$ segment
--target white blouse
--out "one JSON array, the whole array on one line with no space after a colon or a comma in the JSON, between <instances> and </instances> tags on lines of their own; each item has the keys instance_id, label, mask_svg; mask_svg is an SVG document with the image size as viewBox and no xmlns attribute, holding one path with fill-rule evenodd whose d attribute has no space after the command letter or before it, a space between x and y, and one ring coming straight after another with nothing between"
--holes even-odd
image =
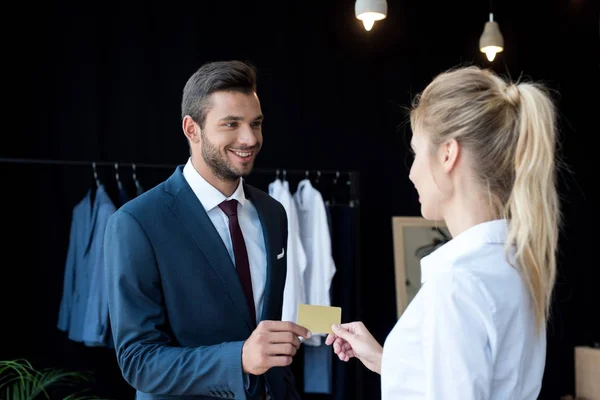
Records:
<instances>
[{"instance_id":1,"label":"white blouse","mask_svg":"<svg viewBox=\"0 0 600 400\"><path fill-rule=\"evenodd\" d=\"M546 330L537 332L534 315L526 286L519 272L507 262L504 249L507 233L507 222L502 219L479 224L463 232L421 260L422 286L385 341L383 354L381 379L383 400L436 399L452 400L491 399L536 399L540 391L546 356Z\"/></svg>"}]
</instances>

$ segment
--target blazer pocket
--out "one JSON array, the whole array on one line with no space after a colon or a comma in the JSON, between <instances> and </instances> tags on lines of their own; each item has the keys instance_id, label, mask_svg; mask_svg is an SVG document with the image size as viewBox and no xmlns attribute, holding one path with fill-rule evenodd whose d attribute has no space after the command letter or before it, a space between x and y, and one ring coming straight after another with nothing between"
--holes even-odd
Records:
<instances>
[{"instance_id":1,"label":"blazer pocket","mask_svg":"<svg viewBox=\"0 0 600 400\"><path fill-rule=\"evenodd\" d=\"M277 260L279 260L283 258L285 254L285 250L286 249L282 248L281 253L277 255Z\"/></svg>"}]
</instances>

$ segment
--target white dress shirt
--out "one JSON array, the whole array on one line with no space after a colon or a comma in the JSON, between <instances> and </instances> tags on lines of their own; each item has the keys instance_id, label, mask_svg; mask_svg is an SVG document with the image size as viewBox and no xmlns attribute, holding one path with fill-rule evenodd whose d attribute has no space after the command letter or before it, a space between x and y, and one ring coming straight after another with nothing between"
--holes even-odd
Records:
<instances>
[{"instance_id":1,"label":"white dress shirt","mask_svg":"<svg viewBox=\"0 0 600 400\"><path fill-rule=\"evenodd\" d=\"M336 267L333 259L331 239L326 207L320 192L312 186L310 180L305 179L299 182L296 192L293 196L298 212L301 241L307 256L307 265L305 275L305 282L307 301L309 305L331 306L330 290L332 281L336 271ZM322 341L323 334L317 333L303 342L308 345L319 346Z\"/></svg>"},{"instance_id":2,"label":"white dress shirt","mask_svg":"<svg viewBox=\"0 0 600 400\"><path fill-rule=\"evenodd\" d=\"M223 241L231 258L233 264L235 267L235 258L229 228L229 217L218 207L223 201L234 199L238 201L238 219L244 238L248 254L253 293L256 310L256 317L260 320L264 297L264 291L266 283L266 272L267 258L262 227L256 207L245 197L242 178L236 190L230 197L226 197L217 189L206 181L195 169L190 158L183 169L183 175L201 203Z\"/></svg>"},{"instance_id":3,"label":"white dress shirt","mask_svg":"<svg viewBox=\"0 0 600 400\"><path fill-rule=\"evenodd\" d=\"M504 246L507 234L507 222L502 219L479 224L468 229L421 260L422 286L384 342L381 379L383 400L397 399L492 400L506 400L536 399L540 390L545 363L546 347L546 334L544 329L538 334L528 290L520 273L506 261ZM509 252L512 259L515 252Z\"/></svg>"},{"instance_id":4,"label":"white dress shirt","mask_svg":"<svg viewBox=\"0 0 600 400\"><path fill-rule=\"evenodd\" d=\"M307 260L306 255L300 237L298 214L297 208L289 188L289 182L276 179L268 187L270 195L282 204L286 212L288 221L287 259L287 272L284 293L282 313L282 321L288 321L297 322L297 316L298 304L306 304L306 296L304 280L304 275L306 270Z\"/></svg>"}]
</instances>

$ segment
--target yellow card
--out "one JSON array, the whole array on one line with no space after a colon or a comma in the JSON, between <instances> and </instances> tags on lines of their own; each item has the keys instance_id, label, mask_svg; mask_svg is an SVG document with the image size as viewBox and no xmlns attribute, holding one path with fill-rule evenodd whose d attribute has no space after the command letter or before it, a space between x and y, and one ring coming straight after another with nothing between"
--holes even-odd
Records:
<instances>
[{"instance_id":1,"label":"yellow card","mask_svg":"<svg viewBox=\"0 0 600 400\"><path fill-rule=\"evenodd\" d=\"M298 309L298 324L310 330L311 334L333 334L331 327L334 324L341 324L341 308L339 307L320 306L316 305L299 304Z\"/></svg>"}]
</instances>

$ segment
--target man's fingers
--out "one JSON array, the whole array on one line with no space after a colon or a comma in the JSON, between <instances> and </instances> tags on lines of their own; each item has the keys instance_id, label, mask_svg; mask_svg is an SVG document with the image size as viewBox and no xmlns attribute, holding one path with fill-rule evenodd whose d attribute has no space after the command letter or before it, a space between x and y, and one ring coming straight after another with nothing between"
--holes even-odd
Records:
<instances>
[{"instance_id":1,"label":"man's fingers","mask_svg":"<svg viewBox=\"0 0 600 400\"><path fill-rule=\"evenodd\" d=\"M297 348L292 345L288 343L284 343L280 344L274 344L270 346L269 345L268 353L269 351L269 356L293 356L296 354Z\"/></svg>"},{"instance_id":2,"label":"man's fingers","mask_svg":"<svg viewBox=\"0 0 600 400\"><path fill-rule=\"evenodd\" d=\"M290 356L272 356L270 357L269 358L269 365L272 367L282 367L290 365L292 362L292 357Z\"/></svg>"},{"instance_id":3,"label":"man's fingers","mask_svg":"<svg viewBox=\"0 0 600 400\"><path fill-rule=\"evenodd\" d=\"M308 329L293 322L289 321L264 321L267 322L266 327L268 329L275 332L291 332L297 336L304 337L302 338L308 339L312 336Z\"/></svg>"},{"instance_id":4,"label":"man's fingers","mask_svg":"<svg viewBox=\"0 0 600 400\"><path fill-rule=\"evenodd\" d=\"M298 337L294 333L288 332L271 332L269 335L269 342L274 344L285 343L291 343L294 347L299 348L301 343Z\"/></svg>"}]
</instances>

